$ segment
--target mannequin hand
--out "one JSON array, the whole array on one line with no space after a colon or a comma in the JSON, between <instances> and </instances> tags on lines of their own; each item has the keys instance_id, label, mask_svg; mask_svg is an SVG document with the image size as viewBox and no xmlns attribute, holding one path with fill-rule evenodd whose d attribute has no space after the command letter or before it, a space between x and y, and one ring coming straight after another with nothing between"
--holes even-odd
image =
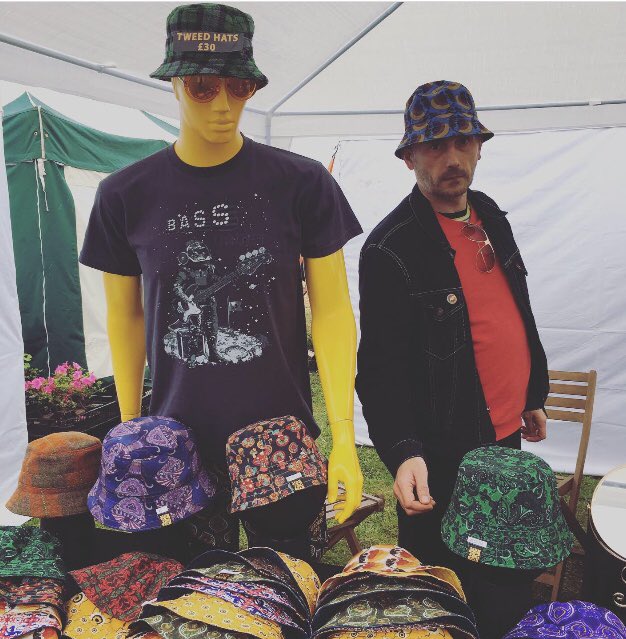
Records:
<instances>
[{"instance_id":1,"label":"mannequin hand","mask_svg":"<svg viewBox=\"0 0 626 639\"><path fill-rule=\"evenodd\" d=\"M544 412L541 408L536 410L527 411L522 414L523 424L521 431L522 438L529 442L537 442L546 439L547 434L546 429L547 420Z\"/></svg>"},{"instance_id":2,"label":"mannequin hand","mask_svg":"<svg viewBox=\"0 0 626 639\"><path fill-rule=\"evenodd\" d=\"M329 503L337 502L339 482L343 483L345 490L345 501L341 510L335 512L335 516L338 522L343 524L360 505L362 495L363 479L356 451L354 439L354 429L352 421L345 420L330 426L333 436L333 445L328 464L328 499Z\"/></svg>"},{"instance_id":3,"label":"mannequin hand","mask_svg":"<svg viewBox=\"0 0 626 639\"><path fill-rule=\"evenodd\" d=\"M408 459L401 464L397 471L394 486L394 493L401 506L407 515L412 515L421 514L432 510L436 503L430 495L428 484L428 473L426 463L422 457L414 457Z\"/></svg>"}]
</instances>

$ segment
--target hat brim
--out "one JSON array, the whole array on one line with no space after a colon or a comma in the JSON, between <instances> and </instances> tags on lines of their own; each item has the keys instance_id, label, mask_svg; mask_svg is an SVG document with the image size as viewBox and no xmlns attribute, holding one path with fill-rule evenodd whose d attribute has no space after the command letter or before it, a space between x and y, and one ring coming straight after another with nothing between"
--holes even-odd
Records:
<instances>
[{"instance_id":1,"label":"hat brim","mask_svg":"<svg viewBox=\"0 0 626 639\"><path fill-rule=\"evenodd\" d=\"M545 527L538 529L525 529L516 536L515 531L498 529L494 534L489 531L465 531L461 534L457 531L452 531L456 518L444 516L441 528L442 539L448 548L457 555L466 558L470 547L466 540L469 535L485 540L488 545L481 550L479 563L495 567L529 570L544 570L558 564L570 555L574 539L564 519L558 520ZM532 547L543 548L542 553L528 552Z\"/></svg>"},{"instance_id":2,"label":"hat brim","mask_svg":"<svg viewBox=\"0 0 626 639\"><path fill-rule=\"evenodd\" d=\"M87 498L90 486L87 486L73 490L63 490L53 491L49 489L38 492L29 492L19 485L16 490L6 503L6 508L16 514L32 517L43 518L50 518L77 515L88 511Z\"/></svg>"},{"instance_id":3,"label":"hat brim","mask_svg":"<svg viewBox=\"0 0 626 639\"><path fill-rule=\"evenodd\" d=\"M111 529L129 532L138 532L163 528L183 520L211 505L214 501L215 487L210 481L205 469L201 469L193 481L178 487L159 496L149 496L137 497L143 506L144 519L138 519L129 514L124 514L114 510L123 499L105 489L99 478L89 494L87 500L88 507L95 520ZM167 503L168 499L177 491L181 491L187 487L191 489L192 497L179 508L170 508L166 511L170 518L170 523L164 524L157 513L160 504ZM212 486L214 492L209 492Z\"/></svg>"},{"instance_id":4,"label":"hat brim","mask_svg":"<svg viewBox=\"0 0 626 639\"><path fill-rule=\"evenodd\" d=\"M404 159L404 151L408 148L420 144L452 137L463 136L472 137L477 136L481 137L481 141L484 142L494 137L494 133L482 125L478 119L474 117L471 131L461 131L451 126L443 135L434 135L426 133L417 134L413 131L406 131L403 137L394 153L399 159Z\"/></svg>"},{"instance_id":5,"label":"hat brim","mask_svg":"<svg viewBox=\"0 0 626 639\"><path fill-rule=\"evenodd\" d=\"M191 75L215 75L255 80L258 90L268 85L268 79L258 68L253 60L243 61L239 60L235 61L226 57L215 56L210 59L195 61L185 60L165 62L149 76L157 79L168 81L175 77L181 77Z\"/></svg>"}]
</instances>

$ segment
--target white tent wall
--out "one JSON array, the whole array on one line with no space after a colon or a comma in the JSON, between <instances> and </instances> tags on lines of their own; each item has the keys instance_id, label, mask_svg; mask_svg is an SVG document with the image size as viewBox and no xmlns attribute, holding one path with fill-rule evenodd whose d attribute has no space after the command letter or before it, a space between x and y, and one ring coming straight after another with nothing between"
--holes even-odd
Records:
<instances>
[{"instance_id":1,"label":"white tent wall","mask_svg":"<svg viewBox=\"0 0 626 639\"><path fill-rule=\"evenodd\" d=\"M487 192L507 211L529 273L529 284L533 308L551 368L561 370L598 370L598 385L586 472L600 475L625 461L626 449L626 288L623 284L623 247L626 240L626 217L621 214L622 154L626 139L626 128L599 129L499 135L484 145L473 188ZM333 171L364 228L364 234L351 241L345 249L351 296L358 323L358 255L366 235L413 188L414 176L393 154L398 140L341 140ZM549 438L543 443L524 446L542 456L558 471L573 471L581 425L549 422ZM328 163L337 139L301 139L294 140L292 150ZM359 443L369 443L358 399L355 403L355 423Z\"/></svg>"},{"instance_id":2,"label":"white tent wall","mask_svg":"<svg viewBox=\"0 0 626 639\"><path fill-rule=\"evenodd\" d=\"M17 485L17 479L27 442L24 390L23 347L22 334L16 283L16 278L10 215L8 187L5 169L3 134L0 126L0 301L0 324L3 328L0 334L0 367L3 372L0 388L0 433L2 437L2 445L0 451L0 525L18 525L27 519L7 511L4 505ZM0 120L3 110L0 105Z\"/></svg>"}]
</instances>

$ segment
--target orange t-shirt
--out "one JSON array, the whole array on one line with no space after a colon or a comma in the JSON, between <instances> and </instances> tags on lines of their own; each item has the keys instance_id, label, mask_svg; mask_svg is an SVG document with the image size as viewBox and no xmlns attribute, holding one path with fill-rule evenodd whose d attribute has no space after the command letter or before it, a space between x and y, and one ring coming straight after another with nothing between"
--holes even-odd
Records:
<instances>
[{"instance_id":1,"label":"orange t-shirt","mask_svg":"<svg viewBox=\"0 0 626 639\"><path fill-rule=\"evenodd\" d=\"M437 214L437 218L451 246L456 251L455 262L468 309L476 365L498 441L508 436L521 427L521 415L526 403L531 361L530 352L523 320L503 269L497 259L493 270L488 273L480 272L476 266L476 255L483 245L467 238L461 233L465 223ZM482 227L481 221L472 209L469 222Z\"/></svg>"}]
</instances>

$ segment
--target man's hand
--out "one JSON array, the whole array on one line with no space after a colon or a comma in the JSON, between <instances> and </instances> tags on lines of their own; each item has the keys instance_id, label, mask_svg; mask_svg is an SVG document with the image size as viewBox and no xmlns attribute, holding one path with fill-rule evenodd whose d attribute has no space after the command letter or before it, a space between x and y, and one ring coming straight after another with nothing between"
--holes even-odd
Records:
<instances>
[{"instance_id":1,"label":"man's hand","mask_svg":"<svg viewBox=\"0 0 626 639\"><path fill-rule=\"evenodd\" d=\"M425 461L422 457L414 457L407 460L400 465L397 471L394 486L394 493L401 506L407 515L412 515L421 514L432 510L436 502L430 495L428 484L428 473Z\"/></svg>"},{"instance_id":2,"label":"man's hand","mask_svg":"<svg viewBox=\"0 0 626 639\"><path fill-rule=\"evenodd\" d=\"M547 421L545 413L542 409L536 409L538 410L527 411L522 414L523 424L521 431L522 438L529 442L537 442L546 439L547 434L546 427Z\"/></svg>"}]
</instances>

